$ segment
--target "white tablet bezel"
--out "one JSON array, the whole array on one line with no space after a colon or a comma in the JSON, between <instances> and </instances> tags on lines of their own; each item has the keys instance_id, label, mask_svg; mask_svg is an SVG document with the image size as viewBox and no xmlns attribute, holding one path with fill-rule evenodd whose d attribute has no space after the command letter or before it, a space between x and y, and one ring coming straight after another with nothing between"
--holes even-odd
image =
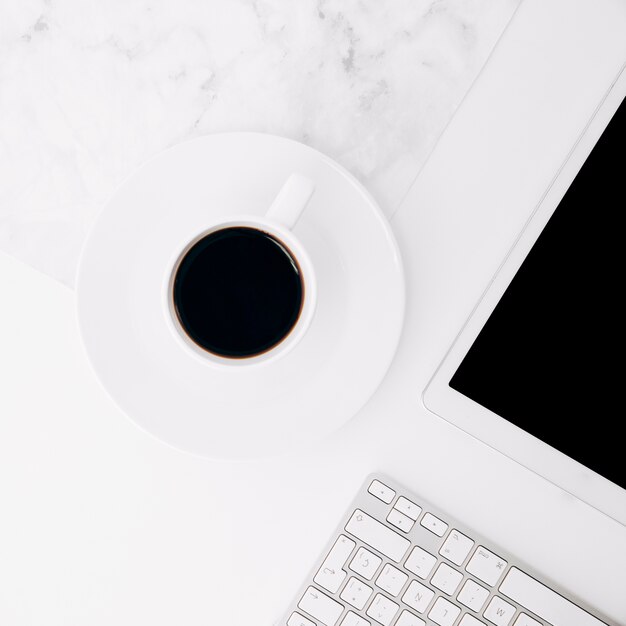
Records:
<instances>
[{"instance_id":1,"label":"white tablet bezel","mask_svg":"<svg viewBox=\"0 0 626 626\"><path fill-rule=\"evenodd\" d=\"M626 526L626 491L618 486L450 387L450 380L532 247L621 102L626 96L626 72L623 67L572 149L486 290L430 381L424 393L423 400L428 409L495 449L499 451Z\"/></svg>"}]
</instances>

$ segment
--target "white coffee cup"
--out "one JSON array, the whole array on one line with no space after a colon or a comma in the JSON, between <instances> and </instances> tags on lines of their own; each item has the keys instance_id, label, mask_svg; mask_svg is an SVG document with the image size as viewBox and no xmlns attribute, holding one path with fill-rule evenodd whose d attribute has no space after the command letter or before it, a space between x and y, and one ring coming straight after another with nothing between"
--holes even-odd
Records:
<instances>
[{"instance_id":1,"label":"white coffee cup","mask_svg":"<svg viewBox=\"0 0 626 626\"><path fill-rule=\"evenodd\" d=\"M223 368L236 368L263 365L285 356L301 341L310 325L315 311L317 295L316 277L311 259L302 244L292 231L309 202L315 187L311 180L299 174L292 174L284 184L264 216L249 215L229 216L227 220L212 223L190 241L176 254L167 274L164 291L164 311L170 328L181 348L208 364ZM175 300L175 283L180 268L191 249L210 235L233 228L253 229L267 235L282 247L295 264L300 278L302 293L299 314L295 323L284 337L267 349L251 356L227 356L217 353L198 342L183 322Z\"/></svg>"}]
</instances>

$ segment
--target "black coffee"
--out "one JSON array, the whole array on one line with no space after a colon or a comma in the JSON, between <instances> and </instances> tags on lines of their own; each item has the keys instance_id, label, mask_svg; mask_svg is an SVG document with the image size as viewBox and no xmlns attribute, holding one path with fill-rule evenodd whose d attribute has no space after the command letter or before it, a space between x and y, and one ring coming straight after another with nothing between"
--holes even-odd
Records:
<instances>
[{"instance_id":1,"label":"black coffee","mask_svg":"<svg viewBox=\"0 0 626 626\"><path fill-rule=\"evenodd\" d=\"M232 227L219 230L206 236L192 246L181 261L175 276L173 288L173 301L180 324L192 340L207 351L223 357L242 358L258 355L274 347L286 337L297 322L303 304L303 285L299 266L286 247L270 235L254 228Z\"/></svg>"}]
</instances>

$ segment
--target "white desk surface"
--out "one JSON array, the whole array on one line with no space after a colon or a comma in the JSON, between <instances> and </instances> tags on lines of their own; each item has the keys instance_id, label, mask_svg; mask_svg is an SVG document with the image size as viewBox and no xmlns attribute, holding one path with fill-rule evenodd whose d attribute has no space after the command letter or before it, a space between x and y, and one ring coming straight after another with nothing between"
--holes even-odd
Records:
<instances>
[{"instance_id":1,"label":"white desk surface","mask_svg":"<svg viewBox=\"0 0 626 626\"><path fill-rule=\"evenodd\" d=\"M443 137L408 199L411 211L402 210L393 218L406 263L409 292L406 328L399 353L386 380L368 406L340 432L327 441L279 458L247 463L218 463L177 452L140 431L115 408L91 373L78 339L72 291L5 256L0 256L0 386L0 623L18 626L177 624L262 625L276 622L367 472L383 470L533 565L626 625L625 579L626 529L427 412L419 401L424 386L586 120L626 56L626 4L617 0L525 0L494 56Z\"/></svg>"}]
</instances>

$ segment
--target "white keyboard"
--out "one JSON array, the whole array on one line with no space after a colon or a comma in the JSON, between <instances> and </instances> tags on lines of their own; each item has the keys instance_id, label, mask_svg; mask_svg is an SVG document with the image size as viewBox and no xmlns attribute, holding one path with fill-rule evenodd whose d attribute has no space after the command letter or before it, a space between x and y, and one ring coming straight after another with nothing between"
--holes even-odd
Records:
<instances>
[{"instance_id":1,"label":"white keyboard","mask_svg":"<svg viewBox=\"0 0 626 626\"><path fill-rule=\"evenodd\" d=\"M555 585L540 582L539 576L513 556L498 548L422 499L407 492L387 476L371 476L358 494L342 523L279 626L619 626L614 622L598 616L581 602L573 599Z\"/></svg>"}]
</instances>

